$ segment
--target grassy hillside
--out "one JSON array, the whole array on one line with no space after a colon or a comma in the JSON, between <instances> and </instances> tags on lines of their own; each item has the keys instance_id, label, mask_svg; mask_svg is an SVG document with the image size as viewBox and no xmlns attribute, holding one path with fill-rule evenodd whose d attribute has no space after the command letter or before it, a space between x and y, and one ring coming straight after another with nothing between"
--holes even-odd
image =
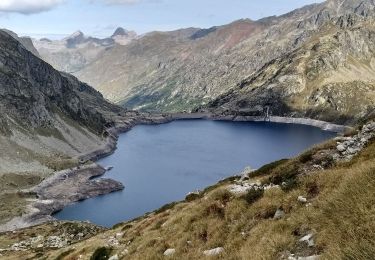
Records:
<instances>
[{"instance_id":1,"label":"grassy hillside","mask_svg":"<svg viewBox=\"0 0 375 260\"><path fill-rule=\"evenodd\" d=\"M86 240L55 250L50 248L36 249L31 246L24 252L4 251L3 256L15 259L20 256L38 256L42 259L106 259L98 256L116 256L122 259L286 259L319 255L323 259L373 259L375 255L375 212L373 208L373 197L375 193L375 152L374 129L370 131L363 129L360 135L353 138L344 137L321 144L290 160L283 160L269 164L249 174L249 179L237 177L227 179L199 193L187 196L186 200L178 203L173 203L133 221L116 225L115 227ZM360 144L351 144L351 140L359 140L367 137L363 150L352 158L348 151L339 152L338 143L353 147ZM219 248L220 254L208 257L204 251ZM51 224L40 226L38 232L42 235L45 228L50 230ZM9 239L10 234L0 235L0 242ZM17 231L19 237L28 230ZM168 257L163 254L166 252L174 252ZM240 189L253 186L246 191Z\"/></svg>"}]
</instances>

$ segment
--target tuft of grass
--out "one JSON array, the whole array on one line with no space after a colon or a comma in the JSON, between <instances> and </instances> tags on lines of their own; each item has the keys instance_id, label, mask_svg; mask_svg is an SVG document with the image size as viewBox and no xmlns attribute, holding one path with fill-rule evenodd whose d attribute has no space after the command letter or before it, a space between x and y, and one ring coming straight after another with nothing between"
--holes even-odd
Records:
<instances>
[{"instance_id":1,"label":"tuft of grass","mask_svg":"<svg viewBox=\"0 0 375 260\"><path fill-rule=\"evenodd\" d=\"M233 196L231 192L230 192L226 189L218 189L211 194L211 198L216 201L218 201L223 204L225 205L226 204L230 201Z\"/></svg>"},{"instance_id":2,"label":"tuft of grass","mask_svg":"<svg viewBox=\"0 0 375 260\"><path fill-rule=\"evenodd\" d=\"M56 157L56 158L45 160L45 163L43 164L49 168L54 170L55 171L60 171L62 170L76 167L79 163L77 159L73 159L63 158Z\"/></svg>"},{"instance_id":3,"label":"tuft of grass","mask_svg":"<svg viewBox=\"0 0 375 260\"><path fill-rule=\"evenodd\" d=\"M213 216L221 218L224 218L225 214L225 210L223 205L218 203L219 202L213 202L206 207L204 211L204 215L208 217L209 216Z\"/></svg>"},{"instance_id":4,"label":"tuft of grass","mask_svg":"<svg viewBox=\"0 0 375 260\"><path fill-rule=\"evenodd\" d=\"M66 259L66 257L72 253L73 251L74 253L74 249L70 249L68 250L63 252L54 259L57 260L61 260Z\"/></svg>"}]
</instances>

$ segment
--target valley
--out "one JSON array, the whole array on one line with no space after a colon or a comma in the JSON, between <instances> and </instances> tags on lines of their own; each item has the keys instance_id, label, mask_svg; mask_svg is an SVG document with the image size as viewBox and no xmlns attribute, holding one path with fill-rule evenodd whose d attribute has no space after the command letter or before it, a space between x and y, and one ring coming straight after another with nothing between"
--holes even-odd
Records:
<instances>
[{"instance_id":1,"label":"valley","mask_svg":"<svg viewBox=\"0 0 375 260\"><path fill-rule=\"evenodd\" d=\"M29 38L5 29L0 32L0 259L271 259L306 260L329 259L372 259L375 255L375 237L373 221L375 129L375 0L328 0L305 6L283 15L267 17L259 20L241 19L228 24L206 28L189 27L171 31L156 31L140 34L118 27L110 37L91 37L80 31L58 40Z\"/></svg>"}]
</instances>

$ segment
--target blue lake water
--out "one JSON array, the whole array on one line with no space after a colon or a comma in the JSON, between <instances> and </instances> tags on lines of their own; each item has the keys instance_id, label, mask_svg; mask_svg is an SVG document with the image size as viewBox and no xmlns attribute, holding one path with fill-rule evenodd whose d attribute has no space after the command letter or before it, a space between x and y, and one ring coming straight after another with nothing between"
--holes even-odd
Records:
<instances>
[{"instance_id":1,"label":"blue lake water","mask_svg":"<svg viewBox=\"0 0 375 260\"><path fill-rule=\"evenodd\" d=\"M198 120L183 120L160 125L140 125L135 127L130 131L121 135L118 144L118 148L114 154L99 161L102 166L114 166L113 170L107 173L105 177L121 181L126 188L122 191L86 200L67 207L54 216L63 220L87 220L100 225L108 227L120 222L132 219L154 210L168 203L184 199L188 192L207 187L222 179L240 172L247 166L258 168L267 163L284 158L291 158L313 145L335 136L335 133L324 131L315 127L291 124L282 124L263 122L229 122Z\"/></svg>"}]
</instances>

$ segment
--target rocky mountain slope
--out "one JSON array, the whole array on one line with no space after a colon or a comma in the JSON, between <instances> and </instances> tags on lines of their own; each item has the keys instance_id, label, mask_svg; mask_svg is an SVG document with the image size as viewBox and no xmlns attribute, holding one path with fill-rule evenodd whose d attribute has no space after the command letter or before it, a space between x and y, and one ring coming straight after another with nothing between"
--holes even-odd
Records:
<instances>
[{"instance_id":1,"label":"rocky mountain slope","mask_svg":"<svg viewBox=\"0 0 375 260\"><path fill-rule=\"evenodd\" d=\"M307 37L299 47L268 62L261 68L240 82L233 88L207 105L208 109L226 114L233 114L264 116L268 110L269 115L291 116L317 118L322 120L346 123L363 117L367 117L375 112L375 67L374 63L375 53L374 45L375 37L375 7L373 1L329 1L319 8L318 12L309 20L297 21L300 27L313 23L317 28L311 37Z\"/></svg>"},{"instance_id":2,"label":"rocky mountain slope","mask_svg":"<svg viewBox=\"0 0 375 260\"><path fill-rule=\"evenodd\" d=\"M3 142L9 145L2 144L1 148L6 150L1 153L2 157L18 158L17 153L12 155L6 147L11 145L30 150L34 154L47 154L56 149L69 154L76 154L90 147L90 143L94 147L99 144L106 124L111 124L114 113L120 113L121 109L107 102L102 98L101 94L87 85L80 82L75 78L67 74L60 73L30 52L19 42L2 30L0 36L0 44L1 48L0 57L1 66L0 91L1 99L0 108L1 134ZM3 171L7 170L7 163L1 163L0 169ZM32 145L30 140L36 140L40 145ZM18 165L18 169L23 168Z\"/></svg>"},{"instance_id":3,"label":"rocky mountain slope","mask_svg":"<svg viewBox=\"0 0 375 260\"><path fill-rule=\"evenodd\" d=\"M24 213L30 203L34 201L37 193L33 192L23 194L21 190L33 187L56 171L72 168L80 165L79 159L84 158L88 160L95 151L110 152L115 142L106 130L115 125L126 125L131 123L137 115L105 101L99 92L70 75L56 71L53 67L37 57L24 47L19 40L4 31L0 31L0 180L0 225ZM80 193L87 186L93 194L102 194L110 191L104 182L96 184L103 186L95 190L89 181L90 175L82 179L80 186L72 193L73 201L79 199ZM98 175L105 173L103 169L97 167L91 174ZM114 189L118 189L120 185L108 183ZM75 187L73 181L71 188Z\"/></svg>"},{"instance_id":4,"label":"rocky mountain slope","mask_svg":"<svg viewBox=\"0 0 375 260\"><path fill-rule=\"evenodd\" d=\"M213 101L209 106L224 105L227 99L231 101L222 110L240 109L253 115L252 111L262 111L265 105L271 102L272 113L295 114L328 119L339 116L342 122L354 117L366 115L373 101L373 60L374 2L370 0L329 0L323 3L307 6L281 16L262 19L258 21L240 20L228 25L204 29L188 29L171 32L156 32L148 34L124 46L118 46L105 50L94 61L75 72L76 76L99 90L108 99L130 108L158 111L175 111L191 110ZM319 117L327 112L329 116ZM354 97L352 93L361 93Z\"/></svg>"},{"instance_id":5,"label":"rocky mountain slope","mask_svg":"<svg viewBox=\"0 0 375 260\"><path fill-rule=\"evenodd\" d=\"M136 32L128 31L122 28L117 28L113 35L107 38L101 39L84 35L80 30L63 39L54 41L45 38L38 40L33 38L33 43L44 60L54 66L58 70L70 73L78 71L88 65L99 57L104 51L113 47L116 45L125 45L137 38Z\"/></svg>"},{"instance_id":6,"label":"rocky mountain slope","mask_svg":"<svg viewBox=\"0 0 375 260\"><path fill-rule=\"evenodd\" d=\"M192 108L202 103L221 93L223 89L218 85L230 85L231 80L241 77L242 69L237 70L244 64L243 57L238 56L234 61L226 55L228 51L234 48L250 36L262 30L264 24L247 20L240 20L228 25L206 29L189 28L171 32L152 32L125 46L118 46L103 53L101 57L91 64L74 74L80 79L91 84L104 94L106 98L127 107L146 110L169 111L180 111Z\"/></svg>"},{"instance_id":7,"label":"rocky mountain slope","mask_svg":"<svg viewBox=\"0 0 375 260\"><path fill-rule=\"evenodd\" d=\"M20 37L15 33L12 31L5 29L1 29L4 31L20 42L25 48L36 56L40 58L39 52L38 52L33 44L32 39L29 37Z\"/></svg>"}]
</instances>

